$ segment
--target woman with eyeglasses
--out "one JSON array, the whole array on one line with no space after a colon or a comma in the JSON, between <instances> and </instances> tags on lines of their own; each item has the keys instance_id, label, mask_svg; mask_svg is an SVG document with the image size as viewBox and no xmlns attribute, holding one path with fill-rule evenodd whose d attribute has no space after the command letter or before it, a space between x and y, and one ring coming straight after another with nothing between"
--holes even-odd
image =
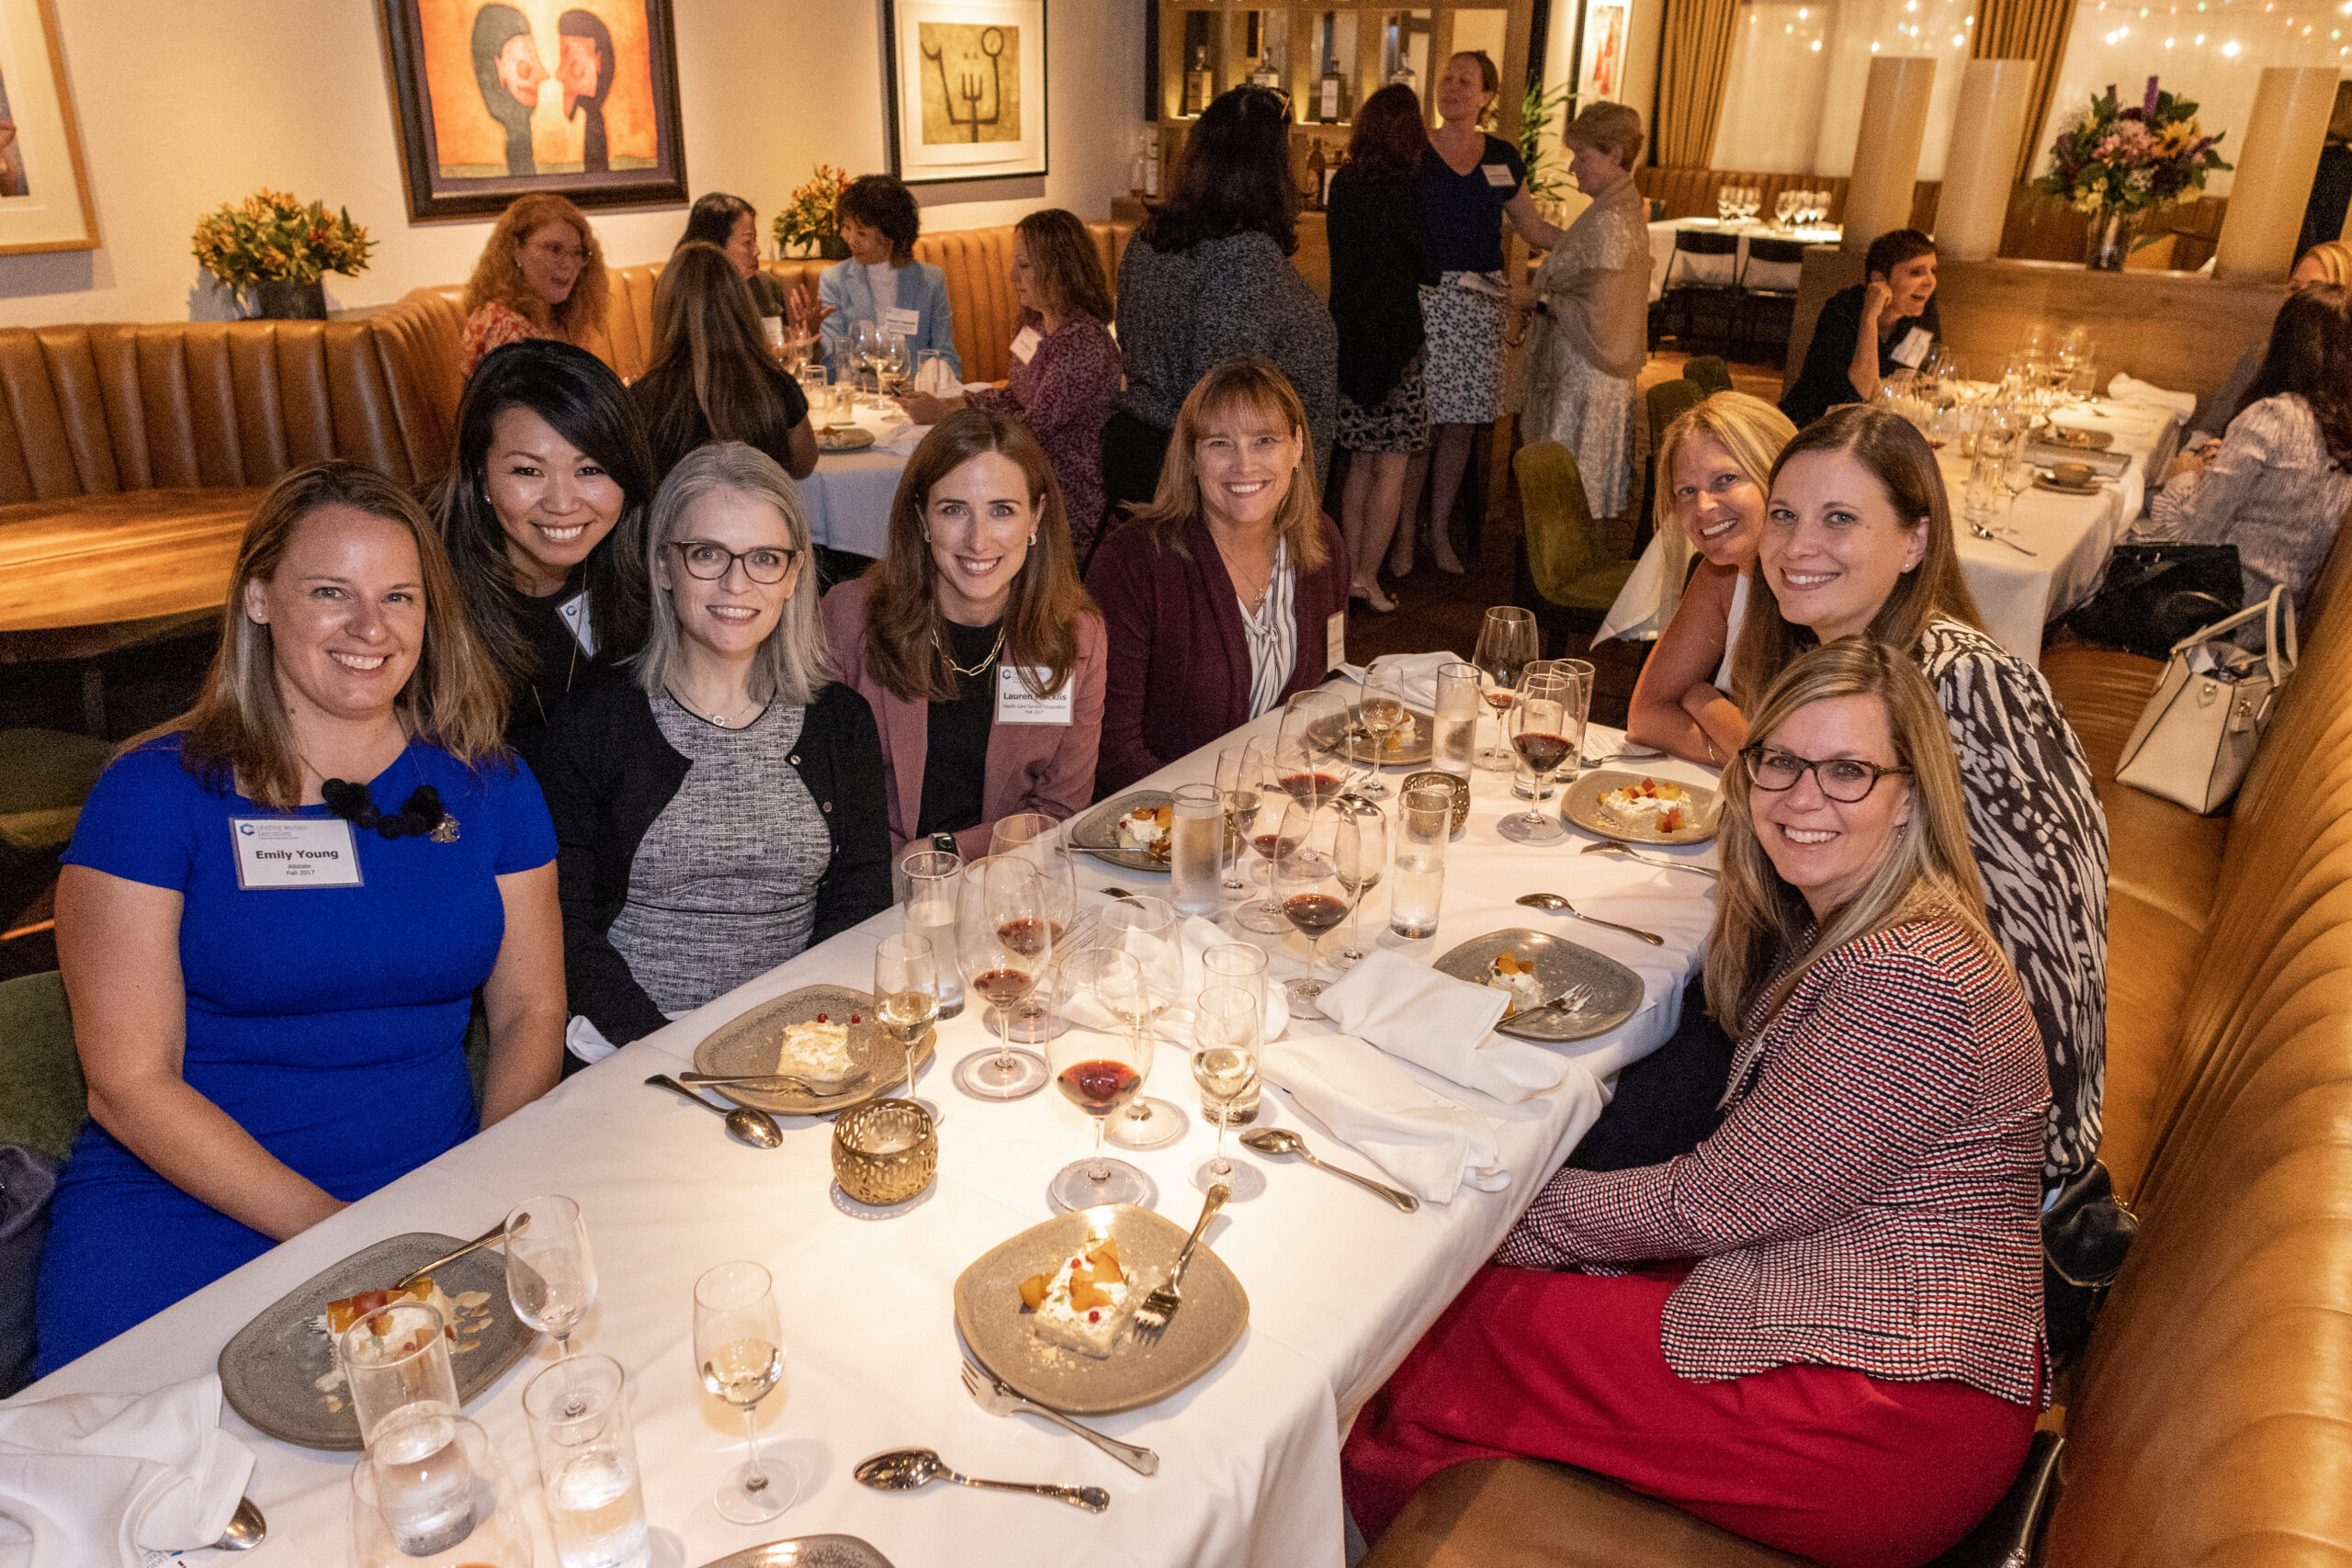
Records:
<instances>
[{"instance_id":1,"label":"woman with eyeglasses","mask_svg":"<svg viewBox=\"0 0 2352 1568\"><path fill-rule=\"evenodd\" d=\"M466 318L461 340L460 370L469 378L486 355L505 344L535 338L550 338L591 348L604 340L609 285L600 242L584 214L561 195L531 192L516 198L498 219L461 298Z\"/></svg>"},{"instance_id":2,"label":"woman with eyeglasses","mask_svg":"<svg viewBox=\"0 0 2352 1568\"><path fill-rule=\"evenodd\" d=\"M1962 773L1937 696L1909 657L1867 638L1846 637L1792 662L1755 705L1754 739L1725 768L1721 888L1706 960L1706 1003L1738 1040L1722 1124L1691 1153L1636 1169L1559 1171L1359 1419L1343 1450L1345 1499L1368 1539L1385 1532L1421 1482L1450 1465L1522 1454L1584 1467L1756 1541L1828 1565L1918 1564L1945 1551L1993 1506L2018 1470L2043 1400L2038 1171L2048 1089L2032 1015L1986 914Z\"/></svg>"},{"instance_id":3,"label":"woman with eyeglasses","mask_svg":"<svg viewBox=\"0 0 2352 1568\"><path fill-rule=\"evenodd\" d=\"M891 899L882 758L872 712L859 694L831 680L805 513L791 479L766 455L737 442L690 452L671 472L651 505L645 565L655 589L648 643L623 676L601 682L566 705L547 738L541 781L556 826L573 1057L593 1061L888 907Z\"/></svg>"}]
</instances>

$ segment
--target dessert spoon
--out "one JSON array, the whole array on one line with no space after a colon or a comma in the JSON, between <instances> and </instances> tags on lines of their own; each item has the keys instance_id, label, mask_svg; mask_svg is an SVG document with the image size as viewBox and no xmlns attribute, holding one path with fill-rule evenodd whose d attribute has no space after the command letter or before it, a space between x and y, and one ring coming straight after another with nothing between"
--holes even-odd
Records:
<instances>
[{"instance_id":1,"label":"dessert spoon","mask_svg":"<svg viewBox=\"0 0 2352 1568\"><path fill-rule=\"evenodd\" d=\"M918 1448L887 1451L859 1461L853 1472L858 1483L879 1490L915 1491L940 1478L976 1488L1032 1494L1048 1497L1093 1513L1104 1512L1111 1503L1106 1490L1096 1486L1075 1487L1048 1483L1023 1483L967 1477L950 1469L934 1450Z\"/></svg>"},{"instance_id":2,"label":"dessert spoon","mask_svg":"<svg viewBox=\"0 0 2352 1568\"><path fill-rule=\"evenodd\" d=\"M782 1144L783 1136L780 1127L767 1112L754 1108L739 1106L729 1110L716 1105L665 1075L656 1073L645 1080L648 1085L669 1089L724 1120L729 1134L741 1143L763 1149L775 1149Z\"/></svg>"},{"instance_id":3,"label":"dessert spoon","mask_svg":"<svg viewBox=\"0 0 2352 1568\"><path fill-rule=\"evenodd\" d=\"M1657 934L1584 914L1560 895L1547 892L1537 892L1521 896L1515 901L1521 905L1565 913L1578 919L1630 934L1655 946L1663 946L1664 939Z\"/></svg>"}]
</instances>

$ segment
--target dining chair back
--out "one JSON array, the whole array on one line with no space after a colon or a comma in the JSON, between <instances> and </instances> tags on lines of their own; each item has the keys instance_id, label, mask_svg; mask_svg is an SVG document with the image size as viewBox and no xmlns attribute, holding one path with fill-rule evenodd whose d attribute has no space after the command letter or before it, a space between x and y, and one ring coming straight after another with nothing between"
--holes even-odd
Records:
<instances>
[{"instance_id":1,"label":"dining chair back","mask_svg":"<svg viewBox=\"0 0 2352 1568\"><path fill-rule=\"evenodd\" d=\"M1542 441L1523 447L1512 458L1520 487L1524 522L1523 539L1532 582L1544 601L1564 609L1599 613L1608 610L1636 564L1611 553L1592 515L1577 462L1564 445Z\"/></svg>"},{"instance_id":2,"label":"dining chair back","mask_svg":"<svg viewBox=\"0 0 2352 1568\"><path fill-rule=\"evenodd\" d=\"M1741 286L1747 293L1786 297L1793 300L1801 284L1806 243L1797 240L1758 236L1750 239L1740 276Z\"/></svg>"},{"instance_id":3,"label":"dining chair back","mask_svg":"<svg viewBox=\"0 0 2352 1568\"><path fill-rule=\"evenodd\" d=\"M1667 288L1693 288L1728 290L1737 288L1736 266L1739 247L1736 234L1682 227L1675 231L1675 253L1668 264Z\"/></svg>"},{"instance_id":4,"label":"dining chair back","mask_svg":"<svg viewBox=\"0 0 2352 1568\"><path fill-rule=\"evenodd\" d=\"M1645 395L1649 437L1649 451L1654 457L1661 446L1664 431L1679 415L1709 395L1708 389L1685 375L1659 382L1651 387Z\"/></svg>"},{"instance_id":5,"label":"dining chair back","mask_svg":"<svg viewBox=\"0 0 2352 1568\"><path fill-rule=\"evenodd\" d=\"M1702 396L1735 389L1727 362L1717 355L1694 355L1685 363L1681 372L1682 378L1700 387Z\"/></svg>"},{"instance_id":6,"label":"dining chair back","mask_svg":"<svg viewBox=\"0 0 2352 1568\"><path fill-rule=\"evenodd\" d=\"M87 1090L76 1053L72 1022L61 975L53 970L0 982L0 1145L18 1145L59 1160L66 1157L87 1113Z\"/></svg>"}]
</instances>

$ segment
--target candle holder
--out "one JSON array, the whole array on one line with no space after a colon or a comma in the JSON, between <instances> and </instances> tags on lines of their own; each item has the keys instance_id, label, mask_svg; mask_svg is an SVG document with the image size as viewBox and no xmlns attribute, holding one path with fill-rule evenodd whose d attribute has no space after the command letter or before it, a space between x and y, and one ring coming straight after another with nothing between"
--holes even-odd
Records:
<instances>
[{"instance_id":1,"label":"candle holder","mask_svg":"<svg viewBox=\"0 0 2352 1568\"><path fill-rule=\"evenodd\" d=\"M831 1156L834 1177L844 1193L856 1201L877 1206L896 1204L916 1197L932 1184L937 1172L938 1145L935 1124L926 1109L910 1100L885 1098L842 1111L835 1121Z\"/></svg>"}]
</instances>

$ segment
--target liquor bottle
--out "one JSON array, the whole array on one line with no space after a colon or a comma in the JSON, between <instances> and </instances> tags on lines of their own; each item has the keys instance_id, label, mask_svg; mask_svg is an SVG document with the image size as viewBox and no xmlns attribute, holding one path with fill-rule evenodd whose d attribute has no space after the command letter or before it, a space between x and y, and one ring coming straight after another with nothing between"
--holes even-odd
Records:
<instances>
[{"instance_id":1,"label":"liquor bottle","mask_svg":"<svg viewBox=\"0 0 2352 1568\"><path fill-rule=\"evenodd\" d=\"M1159 198L1162 169L1161 151L1159 141L1155 135L1147 147L1144 159L1143 196L1148 200L1156 200Z\"/></svg>"},{"instance_id":2,"label":"liquor bottle","mask_svg":"<svg viewBox=\"0 0 2352 1568\"><path fill-rule=\"evenodd\" d=\"M1323 123L1333 124L1343 123L1347 118L1348 110L1345 77L1336 67L1336 62L1327 58L1325 71L1318 81L1317 97L1317 119Z\"/></svg>"},{"instance_id":3,"label":"liquor bottle","mask_svg":"<svg viewBox=\"0 0 2352 1568\"><path fill-rule=\"evenodd\" d=\"M1312 141L1307 165L1308 186L1307 204L1309 209L1320 209L1324 207L1327 191L1327 163L1321 141L1317 140Z\"/></svg>"},{"instance_id":4,"label":"liquor bottle","mask_svg":"<svg viewBox=\"0 0 2352 1568\"><path fill-rule=\"evenodd\" d=\"M1272 56L1261 56L1255 68L1250 74L1249 80L1252 85L1270 89L1280 90L1280 74L1273 63Z\"/></svg>"},{"instance_id":5,"label":"liquor bottle","mask_svg":"<svg viewBox=\"0 0 2352 1568\"><path fill-rule=\"evenodd\" d=\"M1187 72L1184 83L1183 111L1186 115L1196 116L1202 113L1214 94L1213 76L1208 65L1205 44L1195 47L1193 67Z\"/></svg>"}]
</instances>

